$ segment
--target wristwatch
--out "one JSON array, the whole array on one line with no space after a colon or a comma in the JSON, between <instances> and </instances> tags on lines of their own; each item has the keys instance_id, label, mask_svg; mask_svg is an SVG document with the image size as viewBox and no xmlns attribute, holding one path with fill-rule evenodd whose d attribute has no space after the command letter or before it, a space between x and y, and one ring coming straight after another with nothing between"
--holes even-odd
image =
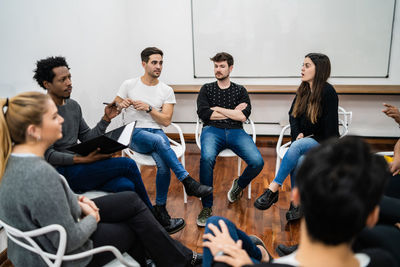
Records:
<instances>
[{"instance_id":1,"label":"wristwatch","mask_svg":"<svg viewBox=\"0 0 400 267\"><path fill-rule=\"evenodd\" d=\"M150 113L152 110L152 108L149 104L149 107L147 111L146 112L146 113Z\"/></svg>"}]
</instances>

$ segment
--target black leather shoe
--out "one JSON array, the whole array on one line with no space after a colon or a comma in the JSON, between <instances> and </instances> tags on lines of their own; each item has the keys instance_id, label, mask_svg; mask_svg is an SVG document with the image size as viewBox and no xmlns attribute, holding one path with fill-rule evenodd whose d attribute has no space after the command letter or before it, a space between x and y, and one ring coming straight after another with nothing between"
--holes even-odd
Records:
<instances>
[{"instance_id":1,"label":"black leather shoe","mask_svg":"<svg viewBox=\"0 0 400 267\"><path fill-rule=\"evenodd\" d=\"M301 209L300 205L298 206L294 206L294 205L291 201L290 206L289 210L286 213L286 218L288 222L300 219L303 215L302 209Z\"/></svg>"},{"instance_id":2,"label":"black leather shoe","mask_svg":"<svg viewBox=\"0 0 400 267\"><path fill-rule=\"evenodd\" d=\"M185 188L186 193L190 196L203 197L207 196L211 194L213 190L213 188L209 186L203 185L198 182L188 175L182 182Z\"/></svg>"},{"instance_id":3,"label":"black leather shoe","mask_svg":"<svg viewBox=\"0 0 400 267\"><path fill-rule=\"evenodd\" d=\"M277 202L279 197L279 191L273 192L269 189L267 189L259 198L258 197L254 203L254 205L257 209L264 210L268 209L271 205Z\"/></svg>"},{"instance_id":4,"label":"black leather shoe","mask_svg":"<svg viewBox=\"0 0 400 267\"><path fill-rule=\"evenodd\" d=\"M265 250L267 253L269 257L268 263L269 261L270 263L273 259L271 255L266 248L266 247L263 241L258 237L254 235L250 235L249 237L253 244L257 246L257 245L261 245Z\"/></svg>"},{"instance_id":5,"label":"black leather shoe","mask_svg":"<svg viewBox=\"0 0 400 267\"><path fill-rule=\"evenodd\" d=\"M291 246L287 246L280 244L279 244L276 249L277 254L281 257L288 255L292 253L297 250L298 246L298 245Z\"/></svg>"},{"instance_id":6,"label":"black leather shoe","mask_svg":"<svg viewBox=\"0 0 400 267\"><path fill-rule=\"evenodd\" d=\"M154 205L153 208L153 213L158 222L160 223L169 234L173 234L179 231L185 227L185 221L181 218L171 218L166 209L166 205Z\"/></svg>"},{"instance_id":7,"label":"black leather shoe","mask_svg":"<svg viewBox=\"0 0 400 267\"><path fill-rule=\"evenodd\" d=\"M193 252L193 256L191 262L191 266L196 266L194 267L200 266L198 267L202 266L203 256L203 254L195 252L194 250Z\"/></svg>"}]
</instances>

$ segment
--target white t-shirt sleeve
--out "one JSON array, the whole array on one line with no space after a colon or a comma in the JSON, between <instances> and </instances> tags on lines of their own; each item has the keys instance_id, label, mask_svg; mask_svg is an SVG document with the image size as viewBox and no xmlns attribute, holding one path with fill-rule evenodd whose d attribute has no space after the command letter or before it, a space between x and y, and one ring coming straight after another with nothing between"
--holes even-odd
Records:
<instances>
[{"instance_id":1,"label":"white t-shirt sleeve","mask_svg":"<svg viewBox=\"0 0 400 267\"><path fill-rule=\"evenodd\" d=\"M170 86L166 86L166 88L168 88L164 103L167 104L176 104L176 101L173 89Z\"/></svg>"},{"instance_id":2,"label":"white t-shirt sleeve","mask_svg":"<svg viewBox=\"0 0 400 267\"><path fill-rule=\"evenodd\" d=\"M128 92L129 88L128 83L129 85L129 80L127 80L123 82L119 89L117 93L117 97L118 96L124 99L127 98L128 98Z\"/></svg>"}]
</instances>

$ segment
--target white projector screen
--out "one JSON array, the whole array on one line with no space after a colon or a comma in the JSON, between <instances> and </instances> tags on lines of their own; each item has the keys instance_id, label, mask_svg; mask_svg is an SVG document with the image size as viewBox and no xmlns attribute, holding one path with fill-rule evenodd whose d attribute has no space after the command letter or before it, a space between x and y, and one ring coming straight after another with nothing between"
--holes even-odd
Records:
<instances>
[{"instance_id":1,"label":"white projector screen","mask_svg":"<svg viewBox=\"0 0 400 267\"><path fill-rule=\"evenodd\" d=\"M224 51L232 54L235 60L235 64L232 77L242 78L285 77L299 77L301 65L306 54L310 52L320 52L329 56L332 66L331 77L367 77L376 78L388 76L394 14L396 0L192 0L193 53L194 61L194 78L202 78L213 77L213 67L210 58L218 52Z\"/></svg>"}]
</instances>

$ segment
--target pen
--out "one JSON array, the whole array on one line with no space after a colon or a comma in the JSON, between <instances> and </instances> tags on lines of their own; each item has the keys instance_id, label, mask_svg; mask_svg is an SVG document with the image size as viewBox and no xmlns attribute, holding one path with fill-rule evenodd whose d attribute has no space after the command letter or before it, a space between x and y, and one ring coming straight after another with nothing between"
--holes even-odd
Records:
<instances>
[{"instance_id":1,"label":"pen","mask_svg":"<svg viewBox=\"0 0 400 267\"><path fill-rule=\"evenodd\" d=\"M117 103L115 102L111 103L103 102L104 105L108 105L112 104L112 106L117 106Z\"/></svg>"}]
</instances>

